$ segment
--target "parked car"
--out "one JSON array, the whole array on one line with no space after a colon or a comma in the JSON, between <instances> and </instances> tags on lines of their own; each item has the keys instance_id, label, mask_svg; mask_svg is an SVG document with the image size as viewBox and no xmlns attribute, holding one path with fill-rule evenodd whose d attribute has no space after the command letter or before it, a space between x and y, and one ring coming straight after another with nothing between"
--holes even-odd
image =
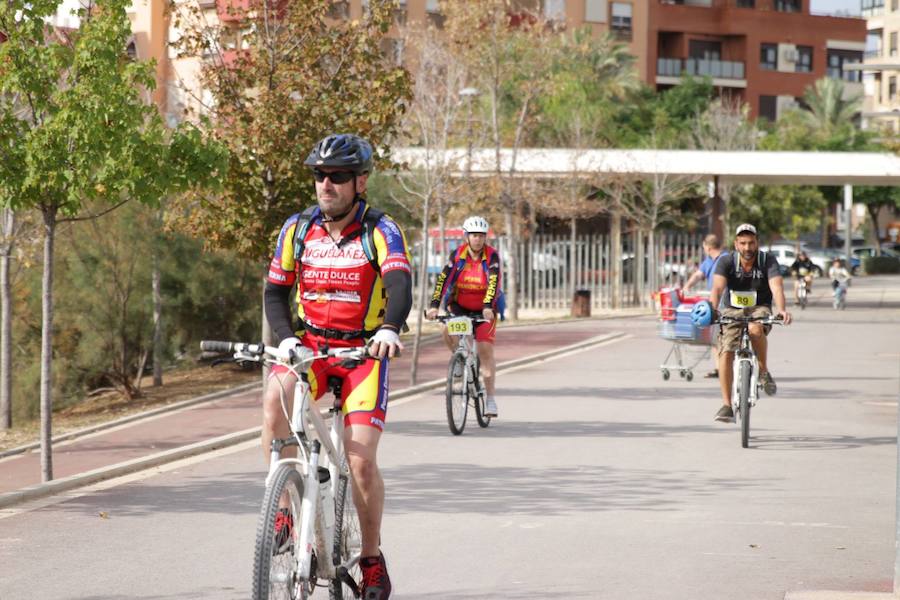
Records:
<instances>
[{"instance_id":1,"label":"parked car","mask_svg":"<svg viewBox=\"0 0 900 600\"><path fill-rule=\"evenodd\" d=\"M820 269L822 273L826 275L834 259L837 258L844 259L845 256L842 250L830 248L808 248L807 252L814 264ZM851 256L850 267L851 274L855 275L859 273L861 263L860 258L856 256Z\"/></svg>"},{"instance_id":2,"label":"parked car","mask_svg":"<svg viewBox=\"0 0 900 600\"><path fill-rule=\"evenodd\" d=\"M771 254L775 256L779 263L781 274L786 277L790 275L790 266L796 259L798 252L798 248L803 250L809 252L805 243L787 240L783 240L772 244L760 247L760 250ZM817 272L816 275L820 276L822 272ZM814 264L818 265L814 259Z\"/></svg>"},{"instance_id":3,"label":"parked car","mask_svg":"<svg viewBox=\"0 0 900 600\"><path fill-rule=\"evenodd\" d=\"M876 255L876 248L873 246L861 246L859 247L854 247L851 251L853 256L860 259L864 259ZM894 257L900 257L900 253L893 250L882 247L881 250L882 255Z\"/></svg>"}]
</instances>

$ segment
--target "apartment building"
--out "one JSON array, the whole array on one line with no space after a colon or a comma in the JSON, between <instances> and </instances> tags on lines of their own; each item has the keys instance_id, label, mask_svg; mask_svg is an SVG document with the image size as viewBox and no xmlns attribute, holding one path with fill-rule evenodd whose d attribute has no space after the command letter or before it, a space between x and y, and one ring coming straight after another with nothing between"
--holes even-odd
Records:
<instances>
[{"instance_id":1,"label":"apartment building","mask_svg":"<svg viewBox=\"0 0 900 600\"><path fill-rule=\"evenodd\" d=\"M867 21L867 36L864 60L859 67L864 74L865 100L863 111L863 127L883 129L900 134L900 98L898 98L898 78L900 78L900 56L898 56L898 33L900 33L900 3L896 0L878 0L861 0L862 15Z\"/></svg>"},{"instance_id":2,"label":"apartment building","mask_svg":"<svg viewBox=\"0 0 900 600\"><path fill-rule=\"evenodd\" d=\"M635 57L640 79L660 91L679 84L682 74L710 76L718 92L749 104L751 115L775 120L787 108L795 105L807 87L824 75L845 80L847 95L862 94L862 72L851 64L862 62L866 46L866 20L859 18L812 15L808 0L520 0L517 4L571 27L590 27L597 36L608 31L626 44ZM201 61L211 57L178 58L167 44L179 36L165 10L166 0L134 0L131 12L136 56L157 59L158 87L154 99L169 120L174 120L187 107L201 109L204 102L196 77ZM246 0L201 0L200 5L210 26L226 25L226 36L221 42L226 55L241 48L241 24L231 20L226 8L229 3L244 4ZM401 0L395 13L395 23L429 22L440 28L443 22L439 0ZM896 11L897 26L886 26L900 0L886 0L892 4L891 14L880 14L878 21L869 20L870 47L873 43L875 26L882 41L876 48L889 48L878 59L889 56L897 66L897 37L900 26L900 11ZM334 0L330 15L336 20L361 18L368 0ZM887 110L897 107L896 74L873 77L881 103L894 102ZM394 35L382 41L383 52L400 60L403 43ZM867 114L886 110L882 104L873 104ZM861 0L876 4L885 0ZM875 57L868 56L866 69Z\"/></svg>"}]
</instances>

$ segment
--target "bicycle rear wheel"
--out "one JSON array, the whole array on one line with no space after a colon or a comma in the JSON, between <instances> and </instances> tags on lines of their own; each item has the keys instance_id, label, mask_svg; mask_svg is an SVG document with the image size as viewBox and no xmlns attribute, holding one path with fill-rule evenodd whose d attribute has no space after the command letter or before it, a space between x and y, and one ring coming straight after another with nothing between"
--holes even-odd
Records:
<instances>
[{"instance_id":1,"label":"bicycle rear wheel","mask_svg":"<svg viewBox=\"0 0 900 600\"><path fill-rule=\"evenodd\" d=\"M738 382L739 384L739 405L741 424L741 442L743 448L747 448L749 443L750 423L750 418L751 408L749 400L750 390L750 365L746 362L741 362L739 368Z\"/></svg>"},{"instance_id":2,"label":"bicycle rear wheel","mask_svg":"<svg viewBox=\"0 0 900 600\"><path fill-rule=\"evenodd\" d=\"M265 493L257 527L252 586L252 600L294 600L307 598L314 584L309 582L299 582L296 571L297 558L300 551L296 543L302 517L303 480L299 472L291 465L281 465L275 472ZM289 534L278 536L275 531L275 522L280 510L279 504L283 493L287 494L289 502L288 513L290 520Z\"/></svg>"},{"instance_id":3,"label":"bicycle rear wheel","mask_svg":"<svg viewBox=\"0 0 900 600\"><path fill-rule=\"evenodd\" d=\"M339 478L335 500L335 510L336 516L334 533L335 537L333 554L335 558L335 568L346 568L348 574L358 586L361 581L361 570L359 562L361 551L361 532L358 517L352 495L352 487L348 477L342 475ZM339 577L332 581L330 588L330 600L348 600L357 598L355 591ZM346 466L346 458L342 461Z\"/></svg>"},{"instance_id":4,"label":"bicycle rear wheel","mask_svg":"<svg viewBox=\"0 0 900 600\"><path fill-rule=\"evenodd\" d=\"M486 390L484 388L480 375L480 359L476 359L473 388L475 392L473 396L476 419L480 427L487 428L491 421L491 417L485 415Z\"/></svg>"},{"instance_id":5,"label":"bicycle rear wheel","mask_svg":"<svg viewBox=\"0 0 900 600\"><path fill-rule=\"evenodd\" d=\"M465 358L462 353L456 352L451 358L448 369L446 392L446 405L448 424L451 432L455 435L461 435L465 427L468 405L468 387L465 381Z\"/></svg>"}]
</instances>

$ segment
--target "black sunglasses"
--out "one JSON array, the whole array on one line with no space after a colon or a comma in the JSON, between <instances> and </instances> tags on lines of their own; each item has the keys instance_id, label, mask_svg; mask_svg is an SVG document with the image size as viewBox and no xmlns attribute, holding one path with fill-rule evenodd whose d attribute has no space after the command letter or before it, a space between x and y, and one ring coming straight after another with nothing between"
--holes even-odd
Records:
<instances>
[{"instance_id":1,"label":"black sunglasses","mask_svg":"<svg viewBox=\"0 0 900 600\"><path fill-rule=\"evenodd\" d=\"M350 171L346 171L326 172L314 167L313 172L314 179L318 182L323 182L327 178L334 184L342 184L348 182L356 176L354 172Z\"/></svg>"}]
</instances>

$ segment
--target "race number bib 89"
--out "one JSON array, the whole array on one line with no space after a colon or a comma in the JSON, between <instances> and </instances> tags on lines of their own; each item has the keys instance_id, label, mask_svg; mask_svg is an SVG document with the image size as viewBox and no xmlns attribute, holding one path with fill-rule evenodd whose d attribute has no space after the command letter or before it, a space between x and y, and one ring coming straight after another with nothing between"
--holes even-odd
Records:
<instances>
[{"instance_id":1,"label":"race number bib 89","mask_svg":"<svg viewBox=\"0 0 900 600\"><path fill-rule=\"evenodd\" d=\"M447 330L450 335L463 336L472 334L472 320L466 317L457 317L447 321Z\"/></svg>"},{"instance_id":2,"label":"race number bib 89","mask_svg":"<svg viewBox=\"0 0 900 600\"><path fill-rule=\"evenodd\" d=\"M757 303L757 291L730 291L730 303L733 308L748 308L755 307Z\"/></svg>"}]
</instances>

